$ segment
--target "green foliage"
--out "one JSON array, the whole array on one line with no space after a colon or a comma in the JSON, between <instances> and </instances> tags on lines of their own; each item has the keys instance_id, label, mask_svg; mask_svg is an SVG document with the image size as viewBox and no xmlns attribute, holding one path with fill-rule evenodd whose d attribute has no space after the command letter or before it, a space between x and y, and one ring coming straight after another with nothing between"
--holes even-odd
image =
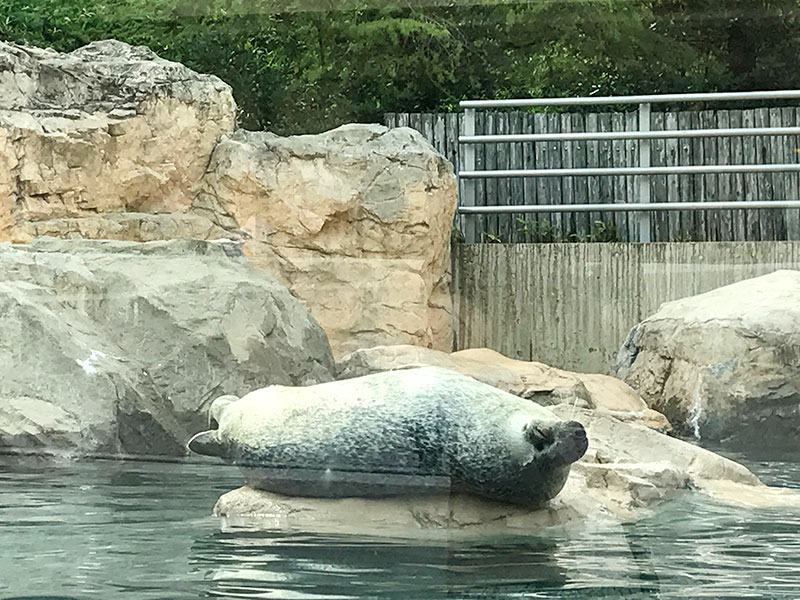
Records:
<instances>
[{"instance_id":1,"label":"green foliage","mask_svg":"<svg viewBox=\"0 0 800 600\"><path fill-rule=\"evenodd\" d=\"M565 235L553 225L550 220L537 218L529 219L518 217L516 221L517 225L517 233L521 235L525 242L534 243L580 243L613 242L620 241L619 231L614 223L598 220L594 221L589 232L585 234L571 233Z\"/></svg>"},{"instance_id":2,"label":"green foliage","mask_svg":"<svg viewBox=\"0 0 800 600\"><path fill-rule=\"evenodd\" d=\"M613 222L595 221L592 226L592 230L589 235L587 241L592 242L616 242L620 240L619 232L617 227Z\"/></svg>"},{"instance_id":3,"label":"green foliage","mask_svg":"<svg viewBox=\"0 0 800 600\"><path fill-rule=\"evenodd\" d=\"M482 232L481 237L481 242L486 243L492 243L501 244L505 242L500 235L492 232L486 231L487 232Z\"/></svg>"},{"instance_id":4,"label":"green foliage","mask_svg":"<svg viewBox=\"0 0 800 600\"><path fill-rule=\"evenodd\" d=\"M451 244L461 244L466 242L466 238L459 226L453 225L451 228L450 236L450 240Z\"/></svg>"},{"instance_id":5,"label":"green foliage","mask_svg":"<svg viewBox=\"0 0 800 600\"><path fill-rule=\"evenodd\" d=\"M0 0L0 39L69 51L94 40L110 38L149 46L161 56L219 76L233 87L243 126L289 133L320 131L348 121L381 121L383 113L452 109L466 97L549 96L788 88L800 86L800 71L794 68L800 45L800 11L797 0L544 0L529 2L428 3L423 8L382 1L239 0Z\"/></svg>"},{"instance_id":6,"label":"green foliage","mask_svg":"<svg viewBox=\"0 0 800 600\"><path fill-rule=\"evenodd\" d=\"M434 107L452 84L459 51L447 29L425 18L415 18L393 11L357 11L349 13L304 13L280 17L278 26L282 43L277 45L283 79L275 101L283 108L274 122L278 129L292 131L319 131L350 121L381 121L383 113L412 110L423 110Z\"/></svg>"},{"instance_id":7,"label":"green foliage","mask_svg":"<svg viewBox=\"0 0 800 600\"><path fill-rule=\"evenodd\" d=\"M791 68L791 56L797 56L800 49L800 3L795 0L679 0L652 0L650 4L656 17L657 29L665 37L682 39L702 56L706 56L706 63L715 68L720 87L740 90L767 89L796 89L800 83L800 73Z\"/></svg>"},{"instance_id":8,"label":"green foliage","mask_svg":"<svg viewBox=\"0 0 800 600\"><path fill-rule=\"evenodd\" d=\"M517 225L517 232L523 236L524 241L535 243L554 243L571 241L563 237L561 233L555 229L550 220L537 218L531 219L518 218L516 218Z\"/></svg>"}]
</instances>

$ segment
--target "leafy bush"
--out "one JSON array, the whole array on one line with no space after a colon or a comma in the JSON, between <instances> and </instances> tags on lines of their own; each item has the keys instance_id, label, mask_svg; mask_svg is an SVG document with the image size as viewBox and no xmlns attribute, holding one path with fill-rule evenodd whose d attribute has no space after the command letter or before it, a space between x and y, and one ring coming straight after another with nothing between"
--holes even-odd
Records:
<instances>
[{"instance_id":1,"label":"leafy bush","mask_svg":"<svg viewBox=\"0 0 800 600\"><path fill-rule=\"evenodd\" d=\"M788 88L800 87L800 73L793 67L800 45L800 13L797 0L730 0L722 4L708 0L588 0L451 4L420 8L390 3L227 0L0 0L0 39L68 51L94 40L110 38L149 46L161 56L184 63L198 71L215 74L233 86L244 127L284 133L316 132L350 121L381 121L383 113L451 109L465 97L549 96Z\"/></svg>"}]
</instances>

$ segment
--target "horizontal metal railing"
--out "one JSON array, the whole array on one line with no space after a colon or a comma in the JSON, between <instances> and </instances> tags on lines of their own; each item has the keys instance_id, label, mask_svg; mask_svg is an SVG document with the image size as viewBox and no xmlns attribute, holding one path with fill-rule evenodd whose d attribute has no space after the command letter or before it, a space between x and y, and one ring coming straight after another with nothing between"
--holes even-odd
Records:
<instances>
[{"instance_id":1,"label":"horizontal metal railing","mask_svg":"<svg viewBox=\"0 0 800 600\"><path fill-rule=\"evenodd\" d=\"M650 175L740 173L800 172L800 164L761 164L650 166L651 140L685 138L799 135L800 127L774 127L730 128L651 131L651 104L707 101L800 100L800 90L750 92L670 94L650 95L461 101L460 106L465 109L464 132L457 140L464 145L463 162L458 174L460 180L459 213L463 215L542 212L631 211L637 213L638 241L650 241L650 212L658 210L726 210L731 209L760 210L770 208L800 208L800 200L655 203L650 202ZM476 207L474 180L484 178L530 177L636 176L636 203L561 204ZM475 170L475 145L485 143L564 142L585 140L639 140L638 166L606 168L580 168ZM601 105L620 105L638 104L639 130L634 131L572 132L560 133L475 135L475 109L502 108ZM476 224L468 221L463 228L468 242L478 239Z\"/></svg>"},{"instance_id":2,"label":"horizontal metal railing","mask_svg":"<svg viewBox=\"0 0 800 600\"><path fill-rule=\"evenodd\" d=\"M463 171L458 174L463 179L515 177L584 176L635 175L701 174L738 173L779 172L793 172L800 171L800 164L792 163L790 164L706 165L677 166L663 167L615 167L532 169L479 171Z\"/></svg>"},{"instance_id":3,"label":"horizontal metal railing","mask_svg":"<svg viewBox=\"0 0 800 600\"><path fill-rule=\"evenodd\" d=\"M795 99L800 97L800 90L776 90L774 91L734 92L693 93L614 96L600 96L549 98L511 99L489 100L468 100L460 102L460 107L466 109L489 108L508 108L531 107L595 105L609 105L698 102L713 101L739 101Z\"/></svg>"},{"instance_id":4,"label":"horizontal metal railing","mask_svg":"<svg viewBox=\"0 0 800 600\"><path fill-rule=\"evenodd\" d=\"M664 130L644 132L638 131L595 132L557 133L535 134L504 134L459 136L458 141L464 144L519 142L576 141L656 139L693 138L710 137L731 137L789 135L795 135L800 134L800 127L780 127L770 128L739 128L684 130Z\"/></svg>"},{"instance_id":5,"label":"horizontal metal railing","mask_svg":"<svg viewBox=\"0 0 800 600\"><path fill-rule=\"evenodd\" d=\"M624 212L696 210L718 210L741 209L742 202L736 201L717 201L713 202L673 202L609 204L600 205L596 204L527 205L507 206L463 207L458 210L462 214L501 214L524 213L543 213L598 212L598 206L602 206L604 211L613 212ZM747 201L747 208L757 210L787 208L800 208L800 201Z\"/></svg>"}]
</instances>

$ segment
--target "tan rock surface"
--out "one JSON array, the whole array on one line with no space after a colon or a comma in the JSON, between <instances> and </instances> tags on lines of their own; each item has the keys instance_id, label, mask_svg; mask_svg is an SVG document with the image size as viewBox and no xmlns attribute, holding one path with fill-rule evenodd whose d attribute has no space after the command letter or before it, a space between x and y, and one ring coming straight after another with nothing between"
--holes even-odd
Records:
<instances>
[{"instance_id":1,"label":"tan rock surface","mask_svg":"<svg viewBox=\"0 0 800 600\"><path fill-rule=\"evenodd\" d=\"M113 41L96 42L67 54L0 43L0 57L11 67L0 81L0 239L26 242L41 234L78 235L107 238L116 238L120 213L188 213L213 148L222 135L234 129L235 107L230 88L216 77L198 74L179 64L161 59L149 50ZM89 218L93 223L84 229L74 224L74 219ZM199 229L212 230L210 221Z\"/></svg>"},{"instance_id":2,"label":"tan rock surface","mask_svg":"<svg viewBox=\"0 0 800 600\"><path fill-rule=\"evenodd\" d=\"M607 509L613 514L635 516L642 514L640 509L655 506L684 492L694 490L721 502L752 508L762 508L788 506L800 507L800 492L784 488L775 488L764 485L754 474L741 464L698 446L653 430L640 424L622 422L610 416L565 405L550 407L559 417L580 421L588 433L589 448L583 458L573 466L573 473L583 477L586 493L593 496L602 495Z\"/></svg>"},{"instance_id":3,"label":"tan rock surface","mask_svg":"<svg viewBox=\"0 0 800 600\"><path fill-rule=\"evenodd\" d=\"M626 383L616 378L604 375L575 373L551 367L542 363L511 359L495 351L486 348L463 350L449 354L431 349L408 345L393 345L356 350L337 362L337 378L349 378L382 371L428 365L451 369L508 392L546 405L564 403L600 411L624 421L639 422L657 430L668 431L670 426L666 418L655 410L649 409L640 396Z\"/></svg>"},{"instance_id":4,"label":"tan rock surface","mask_svg":"<svg viewBox=\"0 0 800 600\"><path fill-rule=\"evenodd\" d=\"M223 140L214 152L196 208L224 227L239 226L248 237L244 248L254 264L272 271L295 295L304 300L328 334L335 352L339 355L368 345L403 342L446 349L451 347L449 280L449 234L456 203L456 189L452 166L431 147L418 132L406 128L390 129L377 125L348 125L319 135L282 138L266 133L241 131Z\"/></svg>"},{"instance_id":5,"label":"tan rock surface","mask_svg":"<svg viewBox=\"0 0 800 600\"><path fill-rule=\"evenodd\" d=\"M585 427L589 441L589 448L581 463L602 465L667 463L690 478L698 487L702 487L701 482L707 480L724 480L745 485L761 485L757 477L742 465L698 446L653 430L641 424L623 422L611 416L562 404L551 408L560 418L577 420Z\"/></svg>"},{"instance_id":6,"label":"tan rock surface","mask_svg":"<svg viewBox=\"0 0 800 600\"><path fill-rule=\"evenodd\" d=\"M560 499L553 500L550 508L535 510L497 503L465 495L417 496L376 499L356 498L312 498L290 497L253 489L245 486L227 493L220 497L214 508L214 515L223 518L225 524L263 529L292 529L376 535L405 535L425 532L464 530L496 532L531 529L561 524L581 517L581 513ZM577 501L579 494L572 494ZM569 492L565 489L562 496Z\"/></svg>"}]
</instances>

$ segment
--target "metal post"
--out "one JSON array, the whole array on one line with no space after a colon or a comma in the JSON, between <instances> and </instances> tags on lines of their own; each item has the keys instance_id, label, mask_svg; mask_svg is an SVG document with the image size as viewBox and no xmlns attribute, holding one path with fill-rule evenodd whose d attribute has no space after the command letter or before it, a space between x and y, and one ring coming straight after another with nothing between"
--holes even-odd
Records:
<instances>
[{"instance_id":1,"label":"metal post","mask_svg":"<svg viewBox=\"0 0 800 600\"><path fill-rule=\"evenodd\" d=\"M465 243L475 243L479 241L478 222L478 218L474 216L470 216L462 215L461 220L462 231L465 238ZM473 179L461 179L461 192L460 205L467 207L474 207L476 200L476 181ZM475 169L475 146L471 144L461 145L463 152L463 170L467 171L471 171ZM471 108L466 108L464 114L464 131L465 135L475 135L475 109Z\"/></svg>"},{"instance_id":2,"label":"metal post","mask_svg":"<svg viewBox=\"0 0 800 600\"><path fill-rule=\"evenodd\" d=\"M637 226L639 242L650 242L650 225L651 227L650 214L647 210L637 213L635 220ZM650 178L648 174L643 174L636 177L637 191L637 201L640 203L650 203ZM638 123L640 132L646 132L650 131L651 125L651 104L642 102L639 106L639 114ZM639 167L651 167L651 143L649 139L641 139L639 142Z\"/></svg>"}]
</instances>

